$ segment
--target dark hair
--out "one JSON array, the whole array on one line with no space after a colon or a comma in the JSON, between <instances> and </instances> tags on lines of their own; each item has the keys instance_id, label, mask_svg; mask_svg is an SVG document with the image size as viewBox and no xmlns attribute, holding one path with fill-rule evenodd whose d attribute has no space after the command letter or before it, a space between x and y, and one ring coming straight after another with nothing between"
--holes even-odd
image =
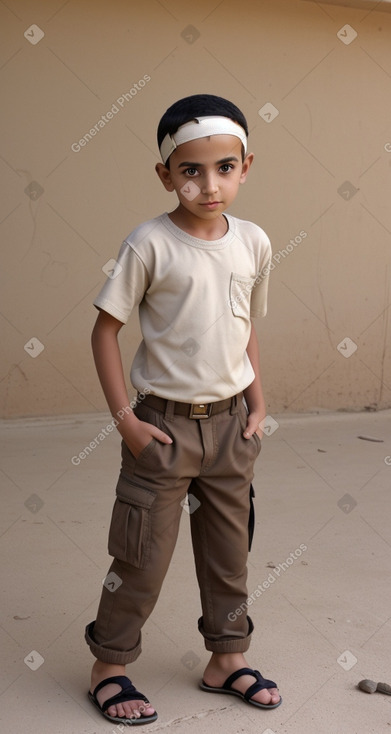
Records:
<instances>
[{"instance_id":1,"label":"dark hair","mask_svg":"<svg viewBox=\"0 0 391 734\"><path fill-rule=\"evenodd\" d=\"M240 109L230 101L218 96L207 94L197 94L180 99L168 108L162 117L159 123L157 133L157 140L159 148L163 140L167 134L173 135L180 126L198 117L207 116L223 116L228 118L239 124L245 131L248 137L248 127L246 119ZM166 165L170 162L168 158Z\"/></svg>"}]
</instances>

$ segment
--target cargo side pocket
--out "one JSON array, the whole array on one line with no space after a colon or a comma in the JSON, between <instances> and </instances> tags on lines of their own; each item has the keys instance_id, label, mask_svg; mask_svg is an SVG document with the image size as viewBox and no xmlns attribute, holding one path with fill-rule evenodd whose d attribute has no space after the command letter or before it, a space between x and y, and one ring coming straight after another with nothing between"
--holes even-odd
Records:
<instances>
[{"instance_id":1,"label":"cargo side pocket","mask_svg":"<svg viewBox=\"0 0 391 734\"><path fill-rule=\"evenodd\" d=\"M121 474L116 489L116 499L113 509L109 533L108 550L109 554L121 561L126 562L142 570L147 565L151 550L151 524L150 509L156 497L156 492L133 484L131 480Z\"/></svg>"}]
</instances>

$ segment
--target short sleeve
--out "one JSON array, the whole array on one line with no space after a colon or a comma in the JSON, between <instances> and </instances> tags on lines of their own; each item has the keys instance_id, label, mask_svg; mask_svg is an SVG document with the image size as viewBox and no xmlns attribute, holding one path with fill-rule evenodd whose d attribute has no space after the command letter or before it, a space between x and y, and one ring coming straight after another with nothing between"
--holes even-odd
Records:
<instances>
[{"instance_id":1,"label":"short sleeve","mask_svg":"<svg viewBox=\"0 0 391 734\"><path fill-rule=\"evenodd\" d=\"M269 276L271 268L271 256L272 254L270 241L266 234L262 230L262 239L258 271L255 280L251 295L250 316L254 318L262 317L266 316L267 310L267 303Z\"/></svg>"},{"instance_id":2,"label":"short sleeve","mask_svg":"<svg viewBox=\"0 0 391 734\"><path fill-rule=\"evenodd\" d=\"M113 262L113 266L104 285L93 303L97 308L105 311L121 322L125 324L134 308L140 304L148 287L148 274L145 266L126 240L121 246L117 260Z\"/></svg>"}]
</instances>

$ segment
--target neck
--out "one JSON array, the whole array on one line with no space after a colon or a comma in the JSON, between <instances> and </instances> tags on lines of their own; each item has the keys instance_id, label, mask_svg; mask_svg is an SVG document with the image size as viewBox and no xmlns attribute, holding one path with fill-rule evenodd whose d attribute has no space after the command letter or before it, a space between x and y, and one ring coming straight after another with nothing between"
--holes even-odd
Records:
<instances>
[{"instance_id":1,"label":"neck","mask_svg":"<svg viewBox=\"0 0 391 734\"><path fill-rule=\"evenodd\" d=\"M172 222L181 229L191 235L200 239L209 240L214 240L219 239L225 235L228 229L227 221L223 214L220 214L215 218L208 220L201 219L187 210L180 204L175 210L168 215Z\"/></svg>"}]
</instances>

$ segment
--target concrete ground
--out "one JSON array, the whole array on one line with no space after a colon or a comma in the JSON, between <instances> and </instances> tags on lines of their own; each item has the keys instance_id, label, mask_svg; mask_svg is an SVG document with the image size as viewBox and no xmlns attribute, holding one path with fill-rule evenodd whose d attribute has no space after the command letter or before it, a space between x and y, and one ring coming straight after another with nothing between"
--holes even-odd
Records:
<instances>
[{"instance_id":1,"label":"concrete ground","mask_svg":"<svg viewBox=\"0 0 391 734\"><path fill-rule=\"evenodd\" d=\"M140 731L190 734L194 732L278 734L380 734L391 731L391 696L363 693L355 687L362 678L391 683L390 631L391 607L390 558L391 410L378 413L275 416L256 466L256 531L249 564L248 588L255 631L247 659L266 676L278 681L284 704L274 711L255 710L235 697L206 694L196 687L208 658L196 625L200 610L191 550L188 513L184 511L177 548L159 602L144 629L143 655L128 670L136 685L148 695L160 714L157 723L140 727ZM109 423L109 416L102 414L51 419L6 421L1 425L2 463L2 510L0 520L0 545L3 573L0 633L2 668L0 686L2 731L47 734L79 734L120 733L123 728L111 724L97 713L86 698L92 659L83 639L84 626L95 616L101 585L108 569L106 542L119 458L119 436L110 432L86 458L80 458L81 452ZM379 442L362 439L360 435L384 440Z\"/></svg>"}]
</instances>

